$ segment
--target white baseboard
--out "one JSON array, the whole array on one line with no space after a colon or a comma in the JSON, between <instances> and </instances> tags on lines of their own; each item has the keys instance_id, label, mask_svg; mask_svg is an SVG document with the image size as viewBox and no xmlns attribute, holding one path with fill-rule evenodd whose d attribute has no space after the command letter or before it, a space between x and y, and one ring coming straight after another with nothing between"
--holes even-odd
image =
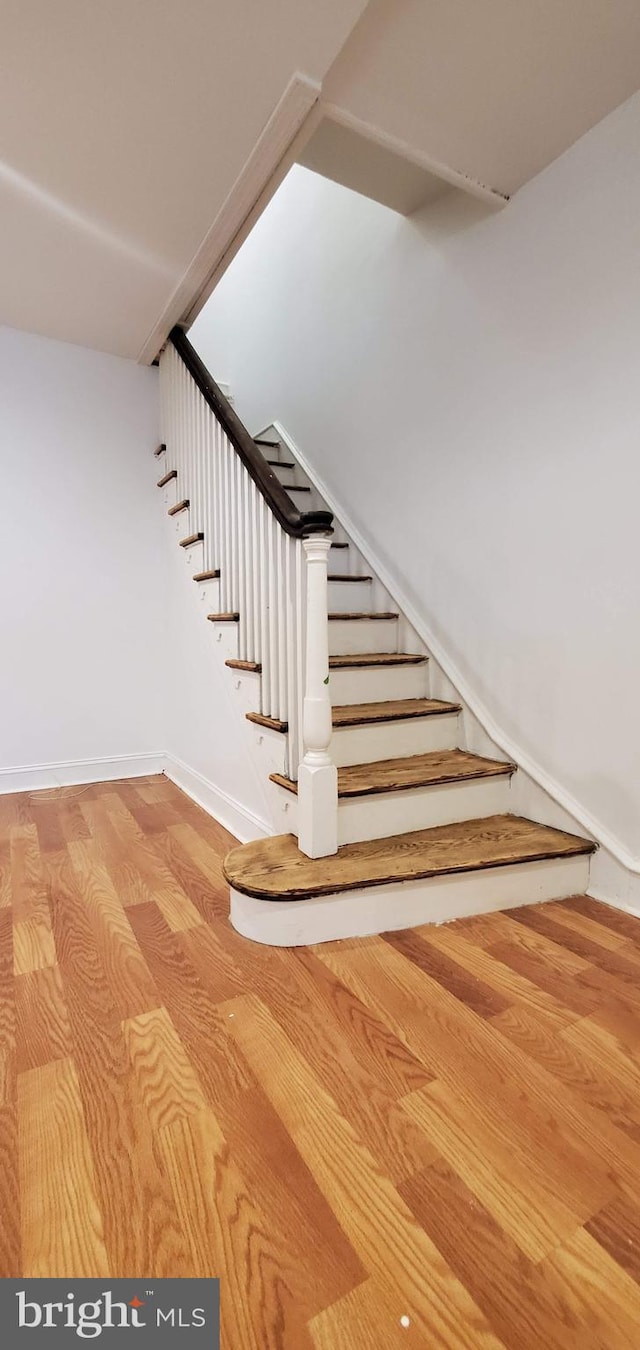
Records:
<instances>
[{"instance_id":1,"label":"white baseboard","mask_svg":"<svg viewBox=\"0 0 640 1350\"><path fill-rule=\"evenodd\" d=\"M143 754L103 757L95 759L60 761L46 764L0 768L0 795L52 789L71 786L164 774L179 787L193 800L241 841L245 842L270 835L272 831L266 822L255 816L238 802L197 771L175 757L160 751Z\"/></svg>"},{"instance_id":2,"label":"white baseboard","mask_svg":"<svg viewBox=\"0 0 640 1350\"><path fill-rule=\"evenodd\" d=\"M0 794L40 790L134 777L140 777L163 773L166 756L161 751L142 754L63 761L36 765L0 768Z\"/></svg>"},{"instance_id":3,"label":"white baseboard","mask_svg":"<svg viewBox=\"0 0 640 1350\"><path fill-rule=\"evenodd\" d=\"M163 757L163 770L167 777L179 787L194 801L221 824L242 843L268 836L273 833L268 824L250 812L237 801L198 772L176 757L169 755Z\"/></svg>"}]
</instances>

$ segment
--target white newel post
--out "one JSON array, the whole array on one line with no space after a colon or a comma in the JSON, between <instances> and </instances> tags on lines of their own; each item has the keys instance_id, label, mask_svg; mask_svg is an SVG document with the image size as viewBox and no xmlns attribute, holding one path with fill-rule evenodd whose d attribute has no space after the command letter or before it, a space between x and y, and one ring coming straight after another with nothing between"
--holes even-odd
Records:
<instances>
[{"instance_id":1,"label":"white newel post","mask_svg":"<svg viewBox=\"0 0 640 1350\"><path fill-rule=\"evenodd\" d=\"M304 753L298 776L298 847L309 857L320 857L337 853L337 770L329 754L332 726L331 698L329 689L328 612L327 571L331 536L316 534L302 540L306 558L307 601L306 612L306 670L302 725Z\"/></svg>"}]
</instances>

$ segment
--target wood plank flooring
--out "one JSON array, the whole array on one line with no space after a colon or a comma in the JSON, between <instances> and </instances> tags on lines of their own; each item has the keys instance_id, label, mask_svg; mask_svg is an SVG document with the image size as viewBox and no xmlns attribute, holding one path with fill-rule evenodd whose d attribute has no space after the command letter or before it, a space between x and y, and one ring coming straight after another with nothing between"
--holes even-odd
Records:
<instances>
[{"instance_id":1,"label":"wood plank flooring","mask_svg":"<svg viewBox=\"0 0 640 1350\"><path fill-rule=\"evenodd\" d=\"M163 777L0 798L0 1276L220 1275L224 1350L394 1350L398 1347L506 1347L510 1350L636 1350L640 1342L640 922L584 897L380 937L284 951L247 943L230 928L222 859L234 840Z\"/></svg>"}]
</instances>

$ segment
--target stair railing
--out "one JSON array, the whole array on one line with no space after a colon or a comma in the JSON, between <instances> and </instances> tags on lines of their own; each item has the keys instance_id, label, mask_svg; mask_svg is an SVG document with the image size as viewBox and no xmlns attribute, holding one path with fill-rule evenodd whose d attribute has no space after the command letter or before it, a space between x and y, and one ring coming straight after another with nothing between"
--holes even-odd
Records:
<instances>
[{"instance_id":1,"label":"stair railing","mask_svg":"<svg viewBox=\"0 0 640 1350\"><path fill-rule=\"evenodd\" d=\"M261 714L287 725L287 775L298 782L298 846L309 857L325 856L337 851L337 772L329 753L332 725L329 686L327 572L333 517L329 511L300 512L180 327L173 329L160 359L162 438L167 447L166 466L177 470L178 497L189 501L191 532L203 546L203 574L219 574L220 611L238 615L238 660L261 673Z\"/></svg>"}]
</instances>

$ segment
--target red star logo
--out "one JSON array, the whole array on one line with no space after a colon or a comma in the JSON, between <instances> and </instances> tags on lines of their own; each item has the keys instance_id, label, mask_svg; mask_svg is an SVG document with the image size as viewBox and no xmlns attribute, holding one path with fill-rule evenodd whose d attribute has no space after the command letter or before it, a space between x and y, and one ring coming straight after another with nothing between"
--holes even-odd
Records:
<instances>
[{"instance_id":1,"label":"red star logo","mask_svg":"<svg viewBox=\"0 0 640 1350\"><path fill-rule=\"evenodd\" d=\"M129 1306L133 1307L133 1308L137 1309L144 1306L144 1301L140 1301L135 1295L134 1298L130 1301Z\"/></svg>"}]
</instances>

